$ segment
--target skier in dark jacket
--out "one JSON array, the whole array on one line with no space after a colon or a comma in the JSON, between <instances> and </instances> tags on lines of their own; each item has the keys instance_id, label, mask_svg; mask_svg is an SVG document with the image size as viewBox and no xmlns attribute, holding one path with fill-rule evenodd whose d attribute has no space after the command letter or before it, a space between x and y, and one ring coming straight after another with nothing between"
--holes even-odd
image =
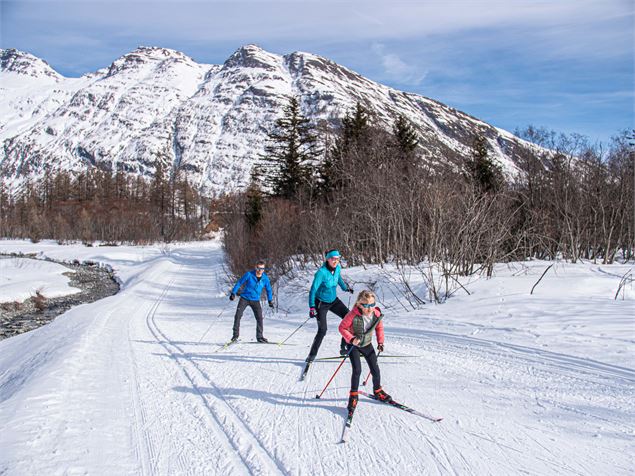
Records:
<instances>
[{"instance_id":1,"label":"skier in dark jacket","mask_svg":"<svg viewBox=\"0 0 635 476\"><path fill-rule=\"evenodd\" d=\"M341 268L339 263L341 256L338 250L330 250L325 253L325 261L321 268L315 273L309 296L310 317L317 318L318 326L318 330L306 361L311 362L315 359L322 341L327 331L327 314L329 310L343 319L350 310L337 298L336 291L338 284L343 291L353 293L353 289L344 282L341 276ZM346 355L346 341L342 338L340 349L340 355Z\"/></svg>"},{"instance_id":2,"label":"skier in dark jacket","mask_svg":"<svg viewBox=\"0 0 635 476\"><path fill-rule=\"evenodd\" d=\"M232 342L238 341L239 333L240 321L244 311L247 306L251 307L257 322L256 334L257 342L266 343L269 341L263 336L263 316L260 299L263 288L266 288L269 307L273 307L272 294L272 290L269 279L265 273L265 261L258 261L254 270L246 272L237 282L231 291L230 298L232 302L238 294L240 297L234 318ZM242 286L242 290L239 294L239 292Z\"/></svg>"}]
</instances>

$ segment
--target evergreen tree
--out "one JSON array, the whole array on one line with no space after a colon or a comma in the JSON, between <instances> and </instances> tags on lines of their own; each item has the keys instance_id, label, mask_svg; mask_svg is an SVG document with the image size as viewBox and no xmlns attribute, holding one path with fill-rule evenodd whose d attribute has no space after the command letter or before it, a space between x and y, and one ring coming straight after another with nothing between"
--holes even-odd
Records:
<instances>
[{"instance_id":1,"label":"evergreen tree","mask_svg":"<svg viewBox=\"0 0 635 476\"><path fill-rule=\"evenodd\" d=\"M411 179L417 165L417 158L415 152L419 143L417 134L414 128L404 115L399 115L393 126L392 132L394 143L396 160L398 161L398 169L401 174L402 181L407 181Z\"/></svg>"},{"instance_id":2,"label":"evergreen tree","mask_svg":"<svg viewBox=\"0 0 635 476\"><path fill-rule=\"evenodd\" d=\"M468 180L472 181L479 189L482 193L495 192L500 190L504 182L503 173L499 166L492 161L489 157L489 150L487 144L487 140L483 135L479 135L474 138L472 146L473 150L471 159L468 159L466 163L466 173Z\"/></svg>"},{"instance_id":3,"label":"evergreen tree","mask_svg":"<svg viewBox=\"0 0 635 476\"><path fill-rule=\"evenodd\" d=\"M302 116L298 99L293 96L283 110L283 117L276 120L274 130L268 134L268 143L265 147L265 153L260 159L262 163L262 180L274 196L292 199L296 198L303 187L309 184L311 177L311 167L317 159L319 152L313 127L308 120Z\"/></svg>"},{"instance_id":4,"label":"evergreen tree","mask_svg":"<svg viewBox=\"0 0 635 476\"><path fill-rule=\"evenodd\" d=\"M368 111L358 101L353 110L348 112L342 120L341 135L336 141L335 147L333 152L335 157L344 157L350 150L350 148L356 145L361 141L365 134L369 129L369 118Z\"/></svg>"},{"instance_id":5,"label":"evergreen tree","mask_svg":"<svg viewBox=\"0 0 635 476\"><path fill-rule=\"evenodd\" d=\"M393 126L393 134L395 138L398 149L404 154L410 154L415 151L419 142L418 140L416 131L406 117L400 114L395 122Z\"/></svg>"},{"instance_id":6,"label":"evergreen tree","mask_svg":"<svg viewBox=\"0 0 635 476\"><path fill-rule=\"evenodd\" d=\"M336 190L340 190L345 187L344 178L345 164L351 165L351 157L355 151L359 151L367 141L368 135L370 132L369 115L367 110L358 101L354 108L349 111L342 120L341 128L333 146L327 153L319 169L319 195L328 200L329 195Z\"/></svg>"},{"instance_id":7,"label":"evergreen tree","mask_svg":"<svg viewBox=\"0 0 635 476\"><path fill-rule=\"evenodd\" d=\"M264 199L263 194L260 188L259 181L260 169L256 166L252 172L250 183L246 191L246 196L245 217L247 224L250 229L254 229L258 224L262 216L264 204Z\"/></svg>"},{"instance_id":8,"label":"evergreen tree","mask_svg":"<svg viewBox=\"0 0 635 476\"><path fill-rule=\"evenodd\" d=\"M320 165L318 171L318 196L324 199L328 200L329 192L338 186L338 177L336 164L334 159L334 155L332 151L327 150L324 159Z\"/></svg>"}]
</instances>

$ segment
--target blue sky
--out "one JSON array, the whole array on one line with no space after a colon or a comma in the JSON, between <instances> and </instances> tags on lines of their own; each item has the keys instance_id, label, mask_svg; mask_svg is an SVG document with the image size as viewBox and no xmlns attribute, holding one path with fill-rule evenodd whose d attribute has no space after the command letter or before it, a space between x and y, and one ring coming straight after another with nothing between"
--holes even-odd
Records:
<instances>
[{"instance_id":1,"label":"blue sky","mask_svg":"<svg viewBox=\"0 0 635 476\"><path fill-rule=\"evenodd\" d=\"M293 1L172 1L168 2L138 1L126 2L87 0L72 2L57 0L0 0L0 46L27 51L46 60L54 69L67 76L77 76L104 66L140 45L169 47L184 52L200 63L221 63L238 47L252 42L271 52L283 54L298 50L321 54L376 81L441 101L509 131L531 124L563 132L578 132L603 142L621 130L634 128L634 2L627 0L537 0L353 1L349 0Z\"/></svg>"}]
</instances>

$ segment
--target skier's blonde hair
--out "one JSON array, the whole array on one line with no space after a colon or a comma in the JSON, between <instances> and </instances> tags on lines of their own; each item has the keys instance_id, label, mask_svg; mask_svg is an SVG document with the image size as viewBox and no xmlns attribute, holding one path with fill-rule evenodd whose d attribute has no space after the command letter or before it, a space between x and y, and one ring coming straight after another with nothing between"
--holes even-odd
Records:
<instances>
[{"instance_id":1,"label":"skier's blonde hair","mask_svg":"<svg viewBox=\"0 0 635 476\"><path fill-rule=\"evenodd\" d=\"M366 304L375 301L376 303L376 297L374 293L372 291L368 290L362 290L358 295L358 296L355 303L355 307L359 307L360 304Z\"/></svg>"}]
</instances>

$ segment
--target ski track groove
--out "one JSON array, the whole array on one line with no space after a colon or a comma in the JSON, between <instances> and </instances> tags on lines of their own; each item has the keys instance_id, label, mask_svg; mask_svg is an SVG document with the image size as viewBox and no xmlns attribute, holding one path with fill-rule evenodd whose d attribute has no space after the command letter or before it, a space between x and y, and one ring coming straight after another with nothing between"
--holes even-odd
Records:
<instances>
[{"instance_id":1,"label":"ski track groove","mask_svg":"<svg viewBox=\"0 0 635 476\"><path fill-rule=\"evenodd\" d=\"M280 461L268 451L259 438L251 429L229 402L223 397L221 391L195 361L182 357L186 354L178 345L171 343L168 337L162 332L155 319L156 311L161 303L163 297L172 285L173 279L166 287L161 297L157 300L157 304L148 315L147 324L148 328L156 340L170 355L181 369L191 384L203 401L208 411L214 418L251 474L273 474L275 470L283 474L289 474ZM230 434L221 418L205 396L195 381L195 377L185 366L190 366L214 389L214 397L228 409L233 417L234 433L242 431L248 439L252 439L254 444L250 445L251 449L262 461L255 466L250 457L246 457L241 450L239 441L236 441L236 436ZM178 354L172 351L170 346L177 350Z\"/></svg>"},{"instance_id":2,"label":"ski track groove","mask_svg":"<svg viewBox=\"0 0 635 476\"><path fill-rule=\"evenodd\" d=\"M153 441L148 430L156 421L165 424L161 419L165 419L165 414L163 409L157 409L157 415L148 423L145 410L139 401L139 394L141 390L138 377L136 377L135 391L132 399L136 402L138 416L136 419L138 428L136 441L143 438L144 442L142 445L146 450L139 450L139 444L136 445L137 451L142 457L141 461L143 474L155 474L162 471L158 470L160 462L156 456L157 452L154 448L152 443ZM145 313L146 328L151 331L148 325L149 319L155 313L162 302L174 281L173 277L160 295ZM218 441L218 436L224 435L226 437L226 433L217 425L213 426L218 428L218 433L212 437L211 428L206 424L201 422L201 426L209 438L213 441ZM210 453L204 449L201 449L199 444L187 438L192 448L197 450L204 455ZM146 383L158 390L157 395L162 395L166 389L158 389L156 385L148 378ZM238 463L240 460L236 458L230 458L223 462L225 466ZM190 412L188 407L184 407L183 410L188 410L195 420L201 421L199 416L195 413ZM132 359L134 372L137 372L138 359ZM173 437L173 421L169 420L169 432ZM168 434L163 427L159 430L164 437ZM228 442L227 451L231 454L232 445ZM132 339L129 338L129 346L132 352L135 352L131 345ZM185 446L180 442L180 450L184 452ZM187 462L182 458L178 459L181 465ZM184 465L179 472L181 474L186 472ZM154 334L155 343L162 344ZM174 441L181 441L181 434ZM170 368L174 367L174 363L169 363ZM147 469L150 464L154 470ZM174 377L169 379L174 382ZM164 366L165 370L169 367ZM188 465L192 466L190 461ZM128 322L132 322L131 318Z\"/></svg>"},{"instance_id":3,"label":"ski track groove","mask_svg":"<svg viewBox=\"0 0 635 476\"><path fill-rule=\"evenodd\" d=\"M546 367L556 367L561 375L588 384L603 385L609 388L620 390L620 387L613 387L609 384L613 379L617 378L630 384L635 384L635 370L578 357L546 351L539 349L475 338L467 336L442 333L432 333L425 331L418 331L425 335L417 335L407 334L403 331L391 330L391 335L404 340L411 340L417 342L424 342L438 346L442 343L446 348L453 347L459 351L467 348L471 351L486 355L491 357L507 358L511 352L515 362L522 362L533 371L538 363ZM590 380L581 376L581 373L588 376L603 379L600 381ZM434 337L446 337L446 339L440 340Z\"/></svg>"},{"instance_id":4,"label":"ski track groove","mask_svg":"<svg viewBox=\"0 0 635 476\"><path fill-rule=\"evenodd\" d=\"M558 354L548 355L546 361L541 358L546 354L538 350L536 356L530 355L531 349L524 350L519 357L517 350L496 352L496 345L480 346L470 346L467 340L463 350L457 342L435 342L434 338L409 335L401 333L396 341L428 342L427 350L436 356L441 352L449 356L464 358L466 349L469 355L476 356L485 364L499 366L500 372L517 374L524 371L533 379L538 380L547 376L555 381L570 382L578 387L588 388L589 383L603 395L602 389L616 390L610 395L618 399L625 392L625 386L615 387L606 383L607 376L620 379L625 384L630 381L619 368L616 374L611 368L607 373L603 366L591 361L588 366L578 365L572 369L566 367L561 363L569 361L568 355L561 362L557 361ZM522 427L522 438L514 438L515 448L503 444L497 440L474 434L472 436L488 440L500 448L502 457L498 463L513 461L514 465L505 464L510 472L520 471L528 466L526 461L516 458L503 448L522 454L529 441L534 444L548 456L545 458L540 456L536 458L553 472L580 475L590 474L583 464L576 464L577 468L562 462L562 454L555 454ZM584 416L586 420L594 418L618 427L617 431L633 430L629 425L615 420L583 411L556 400L543 397L543 401L554 408L558 408ZM576 371L597 377L598 372L601 380L581 378L577 377ZM533 370L529 372L514 364L520 361L529 362L526 368ZM462 452L458 450L459 457L464 460L466 467L473 470L474 466L463 459ZM470 442L469 446L473 447L472 453L478 451L478 446ZM551 391L551 387L540 388L542 392ZM457 396L462 404L467 402L462 398ZM449 427L444 427L443 433L447 432ZM584 359L574 358L580 363ZM461 446L456 441L455 446Z\"/></svg>"},{"instance_id":5,"label":"ski track groove","mask_svg":"<svg viewBox=\"0 0 635 476\"><path fill-rule=\"evenodd\" d=\"M297 407L295 412L296 416L295 420L296 422L296 432L297 436L296 441L296 449L297 447L296 456L296 474L299 475L301 474L300 469L302 457L302 449L303 451L302 442L304 441L303 434L303 423L301 417L303 413L301 407ZM302 404L305 404L306 400L306 396L308 391L308 382L305 377L305 381L303 382L304 386L302 397ZM307 377L310 378L308 374Z\"/></svg>"},{"instance_id":6,"label":"ski track groove","mask_svg":"<svg viewBox=\"0 0 635 476\"><path fill-rule=\"evenodd\" d=\"M167 344L168 341L166 336L162 334L162 340L157 334L153 328L154 321L156 313L165 296L173 284L176 278L174 276L168 283L159 297L151 307L149 311L146 315L146 326L154 338L156 342L162 346L177 365L201 398L207 410L207 414L211 414L213 421L223 435L227 438L227 442L239 457L247 472L251 474L258 474L253 472L251 466L244 458L238 447L227 432L218 416L213 413L207 402L197 386L195 385L186 369L179 364L178 358L169 348ZM198 448L197 443L192 446Z\"/></svg>"},{"instance_id":7,"label":"ski track groove","mask_svg":"<svg viewBox=\"0 0 635 476\"><path fill-rule=\"evenodd\" d=\"M143 475L155 474L156 464L156 457L153 444L149 435L151 434L148 430L150 426L159 416L159 414L149 423L142 404L139 398L140 390L140 383L138 367L138 360L134 358L134 350L132 347L132 340L130 336L130 327L132 324L132 320L128 320L128 346L133 370L132 374L134 382L133 398L132 399L136 425L135 432L136 436L135 441L142 441L142 446L135 444L135 452L140 459L141 465L141 470ZM158 298L150 307L146 314L146 320L148 315L156 311L161 301L167 293L174 280L171 280Z\"/></svg>"}]
</instances>

